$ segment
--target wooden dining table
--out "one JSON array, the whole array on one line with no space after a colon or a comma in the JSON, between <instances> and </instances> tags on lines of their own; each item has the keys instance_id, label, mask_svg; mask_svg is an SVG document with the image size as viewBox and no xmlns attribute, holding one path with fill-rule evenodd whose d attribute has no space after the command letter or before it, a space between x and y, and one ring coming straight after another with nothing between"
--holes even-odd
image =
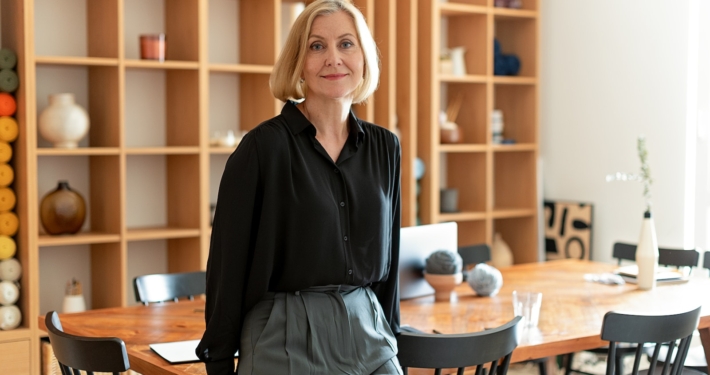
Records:
<instances>
[{"instance_id":1,"label":"wooden dining table","mask_svg":"<svg viewBox=\"0 0 710 375\"><path fill-rule=\"evenodd\" d=\"M707 358L710 353L710 280L707 276L695 276L684 282L661 284L649 291L639 290L635 284L609 285L585 280L584 274L601 274L613 271L615 265L579 260L559 260L547 262L523 264L501 269L504 283L497 295L486 297L479 296L465 283L459 285L452 294L450 301L435 301L433 295L401 301L401 322L425 332L458 333L479 331L501 325L514 318L512 300L512 291L531 291L543 293L538 327L521 329L519 337L520 343L513 353L513 362L542 358L599 347L605 344L599 337L604 314L611 310L643 314L661 314L685 311L702 304L701 318L698 327ZM195 363L171 365L152 351L148 345L154 343L199 339L204 331L204 300L102 309L72 314L59 314L66 332L89 336L112 336L124 339L132 369L143 374L202 375L206 374L203 363ZM40 326L44 328L44 317L39 317Z\"/></svg>"}]
</instances>

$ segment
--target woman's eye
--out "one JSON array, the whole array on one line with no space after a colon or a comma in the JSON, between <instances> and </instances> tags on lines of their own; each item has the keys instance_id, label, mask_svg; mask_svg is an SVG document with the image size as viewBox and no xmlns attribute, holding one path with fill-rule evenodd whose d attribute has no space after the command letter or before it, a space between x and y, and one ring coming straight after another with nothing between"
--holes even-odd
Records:
<instances>
[{"instance_id":1,"label":"woman's eye","mask_svg":"<svg viewBox=\"0 0 710 375\"><path fill-rule=\"evenodd\" d=\"M354 46L354 44L348 41L345 41L341 43L341 46L344 48L349 48L353 46Z\"/></svg>"},{"instance_id":2,"label":"woman's eye","mask_svg":"<svg viewBox=\"0 0 710 375\"><path fill-rule=\"evenodd\" d=\"M311 49L316 51L320 50L324 48L322 44L316 43L315 43L311 45Z\"/></svg>"}]
</instances>

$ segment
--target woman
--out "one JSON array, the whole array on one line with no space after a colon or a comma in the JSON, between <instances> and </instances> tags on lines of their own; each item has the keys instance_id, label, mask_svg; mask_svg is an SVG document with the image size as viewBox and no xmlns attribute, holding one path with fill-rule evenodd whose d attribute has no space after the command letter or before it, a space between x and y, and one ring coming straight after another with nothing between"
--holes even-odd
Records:
<instances>
[{"instance_id":1,"label":"woman","mask_svg":"<svg viewBox=\"0 0 710 375\"><path fill-rule=\"evenodd\" d=\"M394 335L399 332L399 303L397 283L400 219L400 148L398 140L391 132L356 118L350 110L351 105L366 100L375 90L379 77L377 49L361 13L345 0L318 0L308 6L296 21L270 79L273 96L286 102L280 115L265 122L248 133L228 161L220 185L207 270L206 331L196 351L210 375L234 373L233 354L239 349L238 374L401 374Z\"/></svg>"}]
</instances>

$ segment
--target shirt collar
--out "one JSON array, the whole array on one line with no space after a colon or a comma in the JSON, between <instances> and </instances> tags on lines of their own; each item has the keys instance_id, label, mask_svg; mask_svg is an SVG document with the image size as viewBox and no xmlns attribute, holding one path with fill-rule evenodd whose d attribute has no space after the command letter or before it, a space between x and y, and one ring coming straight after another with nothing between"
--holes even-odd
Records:
<instances>
[{"instance_id":1,"label":"shirt collar","mask_svg":"<svg viewBox=\"0 0 710 375\"><path fill-rule=\"evenodd\" d=\"M284 106L281 113L286 119L287 126L293 135L298 134L307 129L312 129L312 134L315 134L315 128L299 109L296 107L296 103L292 101L288 101ZM362 128L361 120L357 118L351 109L349 116L350 132L349 139L355 139L356 145L359 146L364 139L365 133L363 126Z\"/></svg>"}]
</instances>

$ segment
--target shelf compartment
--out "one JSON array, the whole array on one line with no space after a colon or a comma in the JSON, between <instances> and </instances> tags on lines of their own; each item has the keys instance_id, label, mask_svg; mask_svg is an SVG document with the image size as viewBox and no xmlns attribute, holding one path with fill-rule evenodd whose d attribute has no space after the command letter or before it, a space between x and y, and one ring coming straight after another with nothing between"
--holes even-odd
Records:
<instances>
[{"instance_id":1,"label":"shelf compartment","mask_svg":"<svg viewBox=\"0 0 710 375\"><path fill-rule=\"evenodd\" d=\"M72 235L59 235L61 236L43 235L39 236L38 241L38 246L42 247L59 246L81 245L94 244L120 242L120 234L115 234L89 231L87 232L82 232Z\"/></svg>"},{"instance_id":2,"label":"shelf compartment","mask_svg":"<svg viewBox=\"0 0 710 375\"><path fill-rule=\"evenodd\" d=\"M487 228L486 220L482 219L464 219L462 220L457 220L458 228L458 247L487 243L486 236L488 231Z\"/></svg>"},{"instance_id":3,"label":"shelf compartment","mask_svg":"<svg viewBox=\"0 0 710 375\"><path fill-rule=\"evenodd\" d=\"M488 120L486 115L487 111L487 93L486 84L452 83L442 84L441 92L446 94L447 100L442 102L440 110L446 112L448 105L456 100L459 95L463 95L463 101L455 121L461 131L464 145L470 145L477 144L482 145L487 143L488 139L487 124ZM454 144L446 145L441 146L450 147L463 146Z\"/></svg>"},{"instance_id":4,"label":"shelf compartment","mask_svg":"<svg viewBox=\"0 0 710 375\"><path fill-rule=\"evenodd\" d=\"M166 61L198 61L199 51L198 41L199 29L198 25L199 11L199 2L192 0L165 0L161 1L125 0L124 5L125 14L124 19L124 47L126 59L139 59L140 55L139 35L144 34L166 33Z\"/></svg>"},{"instance_id":5,"label":"shelf compartment","mask_svg":"<svg viewBox=\"0 0 710 375\"><path fill-rule=\"evenodd\" d=\"M495 38L500 42L501 48L503 54L516 54L520 60L520 70L517 76L522 77L537 77L537 44L538 38L537 19L523 18L496 18L494 25L495 31Z\"/></svg>"},{"instance_id":6,"label":"shelf compartment","mask_svg":"<svg viewBox=\"0 0 710 375\"><path fill-rule=\"evenodd\" d=\"M489 148L485 145L469 144L443 144L439 146L440 152L445 152L449 153L458 152L485 152Z\"/></svg>"},{"instance_id":7,"label":"shelf compartment","mask_svg":"<svg viewBox=\"0 0 710 375\"><path fill-rule=\"evenodd\" d=\"M65 0L34 0L35 17L34 21L35 55L118 58L118 28L119 0L87 0L83 1ZM71 13L63 9L72 8ZM62 14L61 18L56 16Z\"/></svg>"},{"instance_id":8,"label":"shelf compartment","mask_svg":"<svg viewBox=\"0 0 710 375\"><path fill-rule=\"evenodd\" d=\"M148 227L169 228L167 232L161 234L161 229L137 230L130 229L127 235L130 240L161 238L168 235L182 236L189 235L199 235L199 231L188 234L173 229L199 230L200 224L200 217L199 202L200 190L199 155L129 155L126 159L126 223L129 228L139 228Z\"/></svg>"},{"instance_id":9,"label":"shelf compartment","mask_svg":"<svg viewBox=\"0 0 710 375\"><path fill-rule=\"evenodd\" d=\"M441 213L438 218L440 222L458 221L456 222L475 220L484 220L487 216L486 212L460 212L456 213Z\"/></svg>"},{"instance_id":10,"label":"shelf compartment","mask_svg":"<svg viewBox=\"0 0 710 375\"><path fill-rule=\"evenodd\" d=\"M114 155L93 155L89 156L43 156L38 159L38 202L41 203L43 196L57 188L57 181L64 180L69 182L70 187L82 196L86 205L86 217L81 232L86 233L91 233L107 235L116 235L121 232L120 223L120 209L121 195L119 177L119 170L120 166L119 157ZM67 243L92 243L86 241L100 240L104 237L96 237L92 235L82 236L67 236ZM47 239L48 243L64 241L57 237L53 240Z\"/></svg>"},{"instance_id":11,"label":"shelf compartment","mask_svg":"<svg viewBox=\"0 0 710 375\"><path fill-rule=\"evenodd\" d=\"M167 70L134 69L126 71L126 102L124 111L125 123L125 143L127 147L199 146L199 75L197 70Z\"/></svg>"},{"instance_id":12,"label":"shelf compartment","mask_svg":"<svg viewBox=\"0 0 710 375\"><path fill-rule=\"evenodd\" d=\"M82 147L73 149L53 148L47 147L37 148L36 152L38 156L80 156L103 155L118 155L120 151L118 147Z\"/></svg>"},{"instance_id":13,"label":"shelf compartment","mask_svg":"<svg viewBox=\"0 0 710 375\"><path fill-rule=\"evenodd\" d=\"M536 85L539 79L532 77L506 76L494 76L492 80L494 84L499 85Z\"/></svg>"},{"instance_id":14,"label":"shelf compartment","mask_svg":"<svg viewBox=\"0 0 710 375\"><path fill-rule=\"evenodd\" d=\"M520 9L507 8L501 7L494 7L493 9L494 13L502 12L503 13L521 13L523 14L528 13L531 11L537 11L539 5L538 0L524 0Z\"/></svg>"},{"instance_id":15,"label":"shelf compartment","mask_svg":"<svg viewBox=\"0 0 710 375\"><path fill-rule=\"evenodd\" d=\"M4 331L4 330L0 331L0 343L9 341L13 341L31 338L32 334L31 330L27 327L29 324L28 318L25 313L23 315L21 325L16 329Z\"/></svg>"},{"instance_id":16,"label":"shelf compartment","mask_svg":"<svg viewBox=\"0 0 710 375\"><path fill-rule=\"evenodd\" d=\"M215 147L210 147L209 152L214 155L229 155L233 153L236 149L236 147L227 147L213 146Z\"/></svg>"},{"instance_id":17,"label":"shelf compartment","mask_svg":"<svg viewBox=\"0 0 710 375\"><path fill-rule=\"evenodd\" d=\"M535 152L506 152L504 153L495 153L493 157L494 193L493 205L494 211L505 210L536 210L536 167Z\"/></svg>"},{"instance_id":18,"label":"shelf compartment","mask_svg":"<svg viewBox=\"0 0 710 375\"><path fill-rule=\"evenodd\" d=\"M541 260L540 258L537 241L529 240L537 238L537 219L534 214L530 216L517 218L503 218L493 220L493 233L500 233L503 239L509 246L513 254L514 264L537 262Z\"/></svg>"},{"instance_id":19,"label":"shelf compartment","mask_svg":"<svg viewBox=\"0 0 710 375\"><path fill-rule=\"evenodd\" d=\"M50 56L38 56L34 59L37 65L66 65L89 66L119 66L118 58L85 57Z\"/></svg>"},{"instance_id":20,"label":"shelf compartment","mask_svg":"<svg viewBox=\"0 0 710 375\"><path fill-rule=\"evenodd\" d=\"M487 16L484 12L484 14L469 14L444 16L441 22L442 34L445 35L446 44L441 47L446 48L463 47L465 50L464 57L466 70L466 74L471 75L485 75L487 71L489 54L488 52L489 44L488 39Z\"/></svg>"},{"instance_id":21,"label":"shelf compartment","mask_svg":"<svg viewBox=\"0 0 710 375\"><path fill-rule=\"evenodd\" d=\"M509 209L507 210L497 210L493 211L492 216L494 219L517 218L521 218L533 216L537 213L534 209Z\"/></svg>"},{"instance_id":22,"label":"shelf compartment","mask_svg":"<svg viewBox=\"0 0 710 375\"><path fill-rule=\"evenodd\" d=\"M441 156L445 160L446 170L446 182L445 186L448 188L454 188L458 190L458 208L460 213L465 213L486 212L486 186L480 182L486 180L486 153L448 153ZM440 213L440 215L447 215L456 213Z\"/></svg>"},{"instance_id":23,"label":"shelf compartment","mask_svg":"<svg viewBox=\"0 0 710 375\"><path fill-rule=\"evenodd\" d=\"M535 144L537 140L537 91L536 86L522 86L496 85L494 88L494 108L502 111L504 127L503 132L503 139L514 139L517 144ZM506 146L510 145L501 145L501 147Z\"/></svg>"},{"instance_id":24,"label":"shelf compartment","mask_svg":"<svg viewBox=\"0 0 710 375\"><path fill-rule=\"evenodd\" d=\"M37 67L37 107L40 113L48 106L50 95L58 93L73 93L77 104L87 111L89 118L89 125L88 136L83 138L79 143L79 147L83 148L92 147L118 147L120 142L119 107L119 68L112 66L86 66L64 65L42 65ZM52 147L53 145L39 136L37 140L37 147Z\"/></svg>"}]
</instances>

